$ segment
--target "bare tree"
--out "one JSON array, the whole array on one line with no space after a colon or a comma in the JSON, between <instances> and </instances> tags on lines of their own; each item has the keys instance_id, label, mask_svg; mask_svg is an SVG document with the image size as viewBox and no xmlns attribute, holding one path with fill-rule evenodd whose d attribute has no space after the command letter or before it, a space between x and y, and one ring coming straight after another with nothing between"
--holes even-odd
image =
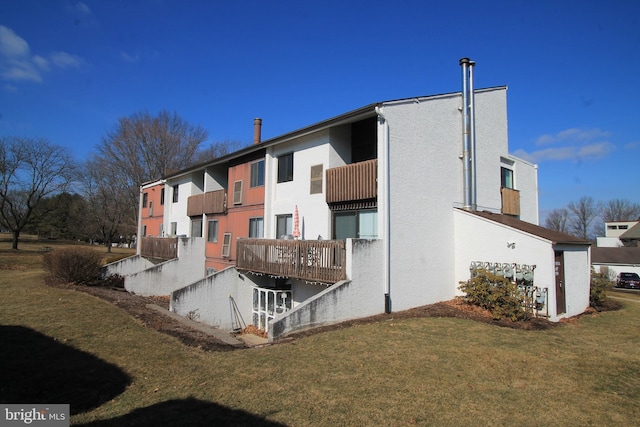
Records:
<instances>
[{"instance_id":1,"label":"bare tree","mask_svg":"<svg viewBox=\"0 0 640 427\"><path fill-rule=\"evenodd\" d=\"M36 139L13 137L1 137L0 142L0 225L10 230L13 235L12 249L18 249L18 242L21 231L32 221L47 213L46 209L37 209L45 198L51 195L60 193L66 190L72 180L75 167L72 158L65 147L54 145L43 139Z\"/></svg>"},{"instance_id":2,"label":"bare tree","mask_svg":"<svg viewBox=\"0 0 640 427\"><path fill-rule=\"evenodd\" d=\"M211 143L210 145L199 151L195 160L195 163L204 163L206 162L233 152L238 150L244 148L241 142L239 141L223 140L225 141Z\"/></svg>"},{"instance_id":3,"label":"bare tree","mask_svg":"<svg viewBox=\"0 0 640 427\"><path fill-rule=\"evenodd\" d=\"M613 199L603 203L602 216L603 221L623 221L640 219L640 204L633 203L626 199Z\"/></svg>"},{"instance_id":4,"label":"bare tree","mask_svg":"<svg viewBox=\"0 0 640 427\"><path fill-rule=\"evenodd\" d=\"M576 202L570 202L567 207L567 208L571 215L570 223L569 224L571 232L578 237L586 240L591 238L597 234L593 232L593 221L598 218L600 211L600 203L596 202L592 197L587 196L583 196Z\"/></svg>"},{"instance_id":5,"label":"bare tree","mask_svg":"<svg viewBox=\"0 0 640 427\"><path fill-rule=\"evenodd\" d=\"M93 166L103 173L109 174L110 184L121 191L120 197L124 195L126 207L120 207L133 214L125 221L135 223L137 219L139 188L141 184L161 177L169 170L181 170L195 163L198 158L200 145L207 139L207 131L200 127L191 125L175 113L162 111L155 117L146 112L140 112L128 117L120 118L116 127L105 135L97 148L97 154L93 160Z\"/></svg>"},{"instance_id":6,"label":"bare tree","mask_svg":"<svg viewBox=\"0 0 640 427\"><path fill-rule=\"evenodd\" d=\"M112 244L121 233L126 218L133 216L127 194L129 190L126 181L121 180L117 175L111 173L110 169L97 158L93 158L87 162L82 181L84 185L84 195L87 207L86 213L89 218L89 229L99 238L105 242L108 252L111 252Z\"/></svg>"},{"instance_id":7,"label":"bare tree","mask_svg":"<svg viewBox=\"0 0 640 427\"><path fill-rule=\"evenodd\" d=\"M569 219L569 212L567 208L559 208L551 211L547 217L545 221L545 227L559 232L565 233L569 233L568 225Z\"/></svg>"}]
</instances>

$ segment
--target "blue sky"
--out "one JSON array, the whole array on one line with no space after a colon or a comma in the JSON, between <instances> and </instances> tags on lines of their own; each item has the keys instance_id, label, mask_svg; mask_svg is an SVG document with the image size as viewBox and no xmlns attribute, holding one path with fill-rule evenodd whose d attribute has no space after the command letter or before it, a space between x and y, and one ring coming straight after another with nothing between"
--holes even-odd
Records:
<instances>
[{"instance_id":1,"label":"blue sky","mask_svg":"<svg viewBox=\"0 0 640 427\"><path fill-rule=\"evenodd\" d=\"M640 1L402 1L309 1L39 0L3 0L0 4L0 136L44 137L56 144L68 146L79 160L86 159L108 130L112 130L119 118L144 110L154 114L163 109L177 112L181 117L208 130L209 142L230 140L248 144L253 140L253 118L262 117L264 140L378 101L460 91L460 57L475 59L475 88L508 85L509 151L539 165L540 215L586 195L602 201L621 197L640 204Z\"/></svg>"}]
</instances>

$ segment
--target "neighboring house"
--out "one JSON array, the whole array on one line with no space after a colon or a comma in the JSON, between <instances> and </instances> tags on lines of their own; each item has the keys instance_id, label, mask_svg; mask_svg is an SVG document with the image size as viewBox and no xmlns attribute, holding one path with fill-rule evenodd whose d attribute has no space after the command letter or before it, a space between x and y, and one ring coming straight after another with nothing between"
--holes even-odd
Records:
<instances>
[{"instance_id":1,"label":"neighboring house","mask_svg":"<svg viewBox=\"0 0 640 427\"><path fill-rule=\"evenodd\" d=\"M592 249L592 265L596 272L607 274L611 280L615 280L616 276L622 272L634 272L640 274L640 247L596 247Z\"/></svg>"},{"instance_id":2,"label":"neighboring house","mask_svg":"<svg viewBox=\"0 0 640 427\"><path fill-rule=\"evenodd\" d=\"M630 220L626 221L609 221L605 222L605 237L597 237L597 247L611 247L634 246L638 246L638 242L640 239L640 221L636 220Z\"/></svg>"},{"instance_id":3,"label":"neighboring house","mask_svg":"<svg viewBox=\"0 0 640 427\"><path fill-rule=\"evenodd\" d=\"M125 288L138 294L171 293L171 310L183 315L197 315L200 321L231 330L246 322L267 330L271 339L311 327L449 300L460 294L457 286L481 266L507 274L538 298L534 313L555 320L581 313L588 307L590 252L589 243L538 227L537 167L508 153L506 86L375 103L243 149L220 158L164 177L167 196L163 224L176 248L177 258L137 273L129 273L137 267L143 270L142 255L125 270L113 266L111 271L125 274ZM189 271L181 281L173 272ZM181 270L182 261L190 266Z\"/></svg>"},{"instance_id":4,"label":"neighboring house","mask_svg":"<svg viewBox=\"0 0 640 427\"><path fill-rule=\"evenodd\" d=\"M630 226L627 230L618 237L625 247L640 247L640 221L635 221L635 225Z\"/></svg>"},{"instance_id":5,"label":"neighboring house","mask_svg":"<svg viewBox=\"0 0 640 427\"><path fill-rule=\"evenodd\" d=\"M165 197L164 199L164 180L157 181L146 183L141 186L139 217L139 237L165 237L163 221Z\"/></svg>"}]
</instances>

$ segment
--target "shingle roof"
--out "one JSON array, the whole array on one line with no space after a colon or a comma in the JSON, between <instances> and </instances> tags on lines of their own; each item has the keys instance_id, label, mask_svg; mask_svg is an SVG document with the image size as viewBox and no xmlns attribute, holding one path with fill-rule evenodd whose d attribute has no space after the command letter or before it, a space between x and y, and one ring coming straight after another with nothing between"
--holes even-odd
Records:
<instances>
[{"instance_id":1,"label":"shingle roof","mask_svg":"<svg viewBox=\"0 0 640 427\"><path fill-rule=\"evenodd\" d=\"M555 244L584 245L591 245L590 241L585 240L566 234L533 224L520 220L512 216L494 213L487 211L466 211L468 212L481 217L516 229L551 241Z\"/></svg>"},{"instance_id":2,"label":"shingle roof","mask_svg":"<svg viewBox=\"0 0 640 427\"><path fill-rule=\"evenodd\" d=\"M613 247L592 247L592 263L601 264L633 264L640 265L640 247L621 247L617 248Z\"/></svg>"},{"instance_id":3,"label":"shingle roof","mask_svg":"<svg viewBox=\"0 0 640 427\"><path fill-rule=\"evenodd\" d=\"M620 239L640 239L640 223L638 223L619 236Z\"/></svg>"}]
</instances>

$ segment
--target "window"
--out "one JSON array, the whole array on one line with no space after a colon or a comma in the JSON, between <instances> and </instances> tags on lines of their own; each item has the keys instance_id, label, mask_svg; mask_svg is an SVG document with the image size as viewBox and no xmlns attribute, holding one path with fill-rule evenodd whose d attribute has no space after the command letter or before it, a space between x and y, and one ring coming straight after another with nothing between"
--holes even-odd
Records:
<instances>
[{"instance_id":1,"label":"window","mask_svg":"<svg viewBox=\"0 0 640 427\"><path fill-rule=\"evenodd\" d=\"M257 217L259 218L250 218L249 221L249 238L259 238L263 237L264 234L263 229L263 225L264 221L262 217Z\"/></svg>"},{"instance_id":2,"label":"window","mask_svg":"<svg viewBox=\"0 0 640 427\"><path fill-rule=\"evenodd\" d=\"M322 193L323 179L323 165L321 164L319 165L311 166L310 179L310 194L315 194Z\"/></svg>"},{"instance_id":3,"label":"window","mask_svg":"<svg viewBox=\"0 0 640 427\"><path fill-rule=\"evenodd\" d=\"M148 193L146 192L144 193L143 194L142 207L145 208L147 207L148 199Z\"/></svg>"},{"instance_id":4,"label":"window","mask_svg":"<svg viewBox=\"0 0 640 427\"><path fill-rule=\"evenodd\" d=\"M618 228L616 225L609 225L608 224L607 229L611 229L614 230Z\"/></svg>"},{"instance_id":5,"label":"window","mask_svg":"<svg viewBox=\"0 0 640 427\"><path fill-rule=\"evenodd\" d=\"M377 239L377 210L369 209L370 210L351 211L335 212L333 219L333 238L339 240L343 240L347 238Z\"/></svg>"},{"instance_id":6,"label":"window","mask_svg":"<svg viewBox=\"0 0 640 427\"><path fill-rule=\"evenodd\" d=\"M622 230L626 230L628 229L628 225L620 225L619 224L618 229Z\"/></svg>"},{"instance_id":7,"label":"window","mask_svg":"<svg viewBox=\"0 0 640 427\"><path fill-rule=\"evenodd\" d=\"M175 185L172 187L173 191L172 202L174 203L178 202L179 194L179 186L177 185Z\"/></svg>"},{"instance_id":8,"label":"window","mask_svg":"<svg viewBox=\"0 0 640 427\"><path fill-rule=\"evenodd\" d=\"M277 182L279 183L291 181L293 180L293 152L285 155L278 157L278 173Z\"/></svg>"},{"instance_id":9,"label":"window","mask_svg":"<svg viewBox=\"0 0 640 427\"><path fill-rule=\"evenodd\" d=\"M251 188L265 185L264 184L264 168L265 160L260 160L251 164L250 185Z\"/></svg>"},{"instance_id":10,"label":"window","mask_svg":"<svg viewBox=\"0 0 640 427\"><path fill-rule=\"evenodd\" d=\"M153 217L153 201L149 201L149 217Z\"/></svg>"},{"instance_id":11,"label":"window","mask_svg":"<svg viewBox=\"0 0 640 427\"><path fill-rule=\"evenodd\" d=\"M226 258L230 256L231 235L231 233L224 233L223 240L222 256Z\"/></svg>"},{"instance_id":12,"label":"window","mask_svg":"<svg viewBox=\"0 0 640 427\"><path fill-rule=\"evenodd\" d=\"M195 219L195 218L191 220L191 237L202 237L202 226L203 222L201 218Z\"/></svg>"},{"instance_id":13,"label":"window","mask_svg":"<svg viewBox=\"0 0 640 427\"><path fill-rule=\"evenodd\" d=\"M143 225L142 230L142 236L145 237L147 232L147 226L145 225Z\"/></svg>"},{"instance_id":14,"label":"window","mask_svg":"<svg viewBox=\"0 0 640 427\"><path fill-rule=\"evenodd\" d=\"M160 189L160 205L164 205L165 199L165 191L164 187Z\"/></svg>"},{"instance_id":15,"label":"window","mask_svg":"<svg viewBox=\"0 0 640 427\"><path fill-rule=\"evenodd\" d=\"M233 200L233 204L236 205L242 204L242 185L244 183L240 180L234 182Z\"/></svg>"},{"instance_id":16,"label":"window","mask_svg":"<svg viewBox=\"0 0 640 427\"><path fill-rule=\"evenodd\" d=\"M207 241L211 243L217 243L218 239L218 221L216 220L210 220L208 221L207 232Z\"/></svg>"},{"instance_id":17,"label":"window","mask_svg":"<svg viewBox=\"0 0 640 427\"><path fill-rule=\"evenodd\" d=\"M171 222L170 225L170 235L174 236L177 235L177 222Z\"/></svg>"},{"instance_id":18,"label":"window","mask_svg":"<svg viewBox=\"0 0 640 427\"><path fill-rule=\"evenodd\" d=\"M290 213L285 215L276 215L276 238L282 238L283 236L287 236L292 234L293 225L292 216Z\"/></svg>"},{"instance_id":19,"label":"window","mask_svg":"<svg viewBox=\"0 0 640 427\"><path fill-rule=\"evenodd\" d=\"M514 189L513 175L513 171L510 169L503 167L501 167L501 187L505 188Z\"/></svg>"}]
</instances>

